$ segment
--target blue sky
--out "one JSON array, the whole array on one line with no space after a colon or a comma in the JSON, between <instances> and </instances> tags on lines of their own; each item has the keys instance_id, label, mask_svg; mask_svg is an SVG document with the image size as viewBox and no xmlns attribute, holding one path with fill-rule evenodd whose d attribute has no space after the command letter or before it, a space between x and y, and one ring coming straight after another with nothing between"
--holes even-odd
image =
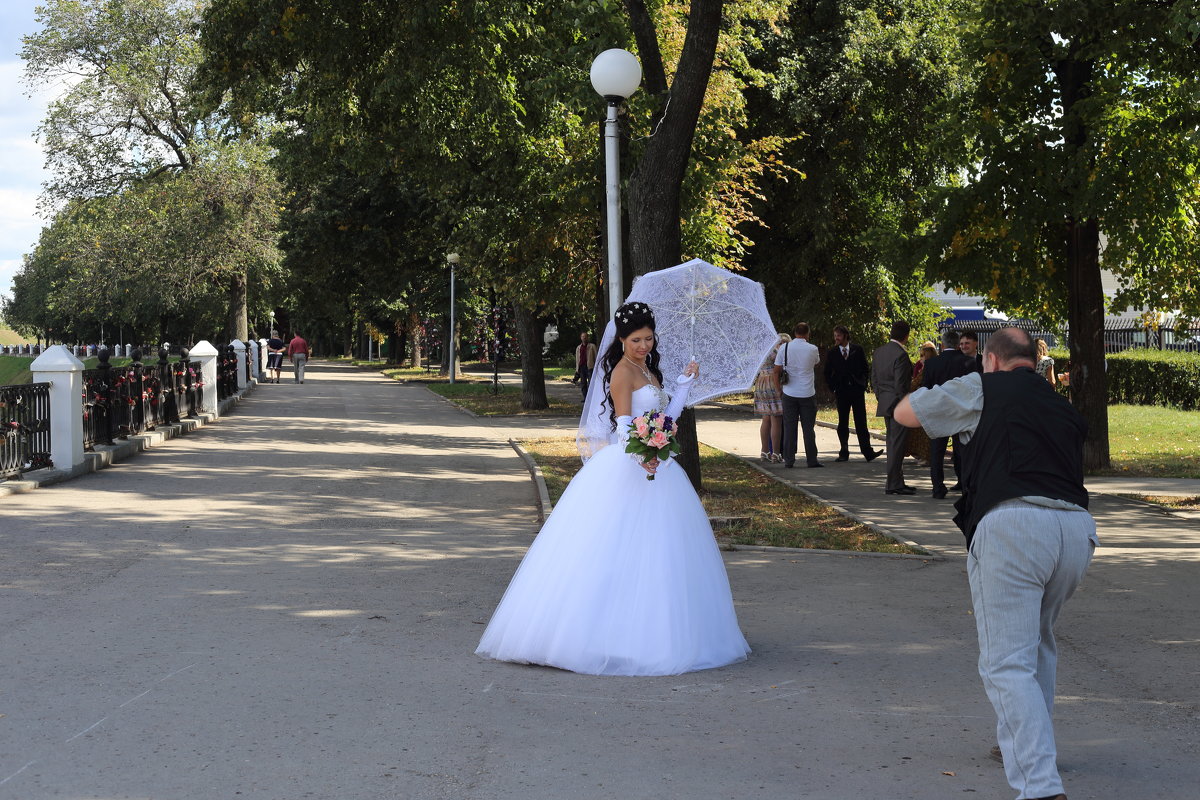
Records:
<instances>
[{"instance_id":1,"label":"blue sky","mask_svg":"<svg viewBox=\"0 0 1200 800\"><path fill-rule=\"evenodd\" d=\"M19 57L22 36L35 30L34 10L39 0L3 0L0 4L0 294L10 294L11 280L21 263L22 255L31 251L45 222L37 215L36 202L45 174L42 168L44 158L32 134L44 114L46 97L29 98L25 96L28 90L21 82L23 63Z\"/></svg>"}]
</instances>

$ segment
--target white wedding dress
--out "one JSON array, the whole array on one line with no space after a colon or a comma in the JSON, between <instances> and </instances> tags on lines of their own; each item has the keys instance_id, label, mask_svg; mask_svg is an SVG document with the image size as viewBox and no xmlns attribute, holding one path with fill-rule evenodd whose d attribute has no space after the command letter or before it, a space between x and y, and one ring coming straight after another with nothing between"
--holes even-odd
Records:
<instances>
[{"instance_id":1,"label":"white wedding dress","mask_svg":"<svg viewBox=\"0 0 1200 800\"><path fill-rule=\"evenodd\" d=\"M717 667L745 659L750 650L737 622L725 567L706 514L684 470L676 464L662 463L653 482L619 443L595 453L574 477L523 559L481 639L476 653L493 659L547 665L581 673L600 675L668 675ZM633 416L666 407L667 393L651 384L632 392Z\"/></svg>"}]
</instances>

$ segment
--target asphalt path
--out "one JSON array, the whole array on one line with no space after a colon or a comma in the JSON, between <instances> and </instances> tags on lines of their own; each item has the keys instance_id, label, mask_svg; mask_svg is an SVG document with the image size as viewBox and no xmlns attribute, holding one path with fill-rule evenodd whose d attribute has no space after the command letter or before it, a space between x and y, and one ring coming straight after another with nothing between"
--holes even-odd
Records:
<instances>
[{"instance_id":1,"label":"asphalt path","mask_svg":"<svg viewBox=\"0 0 1200 800\"><path fill-rule=\"evenodd\" d=\"M1012 797L999 767L986 757L994 722L975 671L974 630L962 561L743 551L725 553L740 621L754 651L747 663L667 678L602 678L478 659L471 651L537 527L535 491L507 438L571 427L563 419L476 420L418 386L396 384L368 371L315 362L305 384L260 385L228 418L98 473L0 501L0 799L362 798L911 798ZM1167 524L1159 533L1139 526L1125 547L1102 555L1063 618L1058 723L1062 767L1071 799L1134 796L1194 799L1199 782L1196 691L1200 662L1195 616L1199 549Z\"/></svg>"}]
</instances>

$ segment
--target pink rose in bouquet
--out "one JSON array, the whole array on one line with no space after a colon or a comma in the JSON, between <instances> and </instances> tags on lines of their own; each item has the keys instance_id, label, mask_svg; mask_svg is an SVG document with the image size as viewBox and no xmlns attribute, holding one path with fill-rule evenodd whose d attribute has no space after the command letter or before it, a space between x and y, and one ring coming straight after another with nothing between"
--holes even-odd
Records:
<instances>
[{"instance_id":1,"label":"pink rose in bouquet","mask_svg":"<svg viewBox=\"0 0 1200 800\"><path fill-rule=\"evenodd\" d=\"M678 424L670 417L660 412L651 411L634 419L630 424L629 437L626 452L636 455L644 462L656 459L664 462L672 453L677 454L681 451L676 437ZM655 474L649 473L646 479L655 480Z\"/></svg>"}]
</instances>

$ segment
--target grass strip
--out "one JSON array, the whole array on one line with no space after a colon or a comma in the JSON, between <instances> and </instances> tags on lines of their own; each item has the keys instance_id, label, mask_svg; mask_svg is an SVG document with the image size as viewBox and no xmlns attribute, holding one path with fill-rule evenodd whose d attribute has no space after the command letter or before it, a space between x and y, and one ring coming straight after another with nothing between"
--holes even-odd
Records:
<instances>
[{"instance_id":1,"label":"grass strip","mask_svg":"<svg viewBox=\"0 0 1200 800\"><path fill-rule=\"evenodd\" d=\"M880 534L803 495L754 469L739 458L701 444L701 467L705 488L699 497L710 517L746 517L745 525L717 530L717 540L723 544L744 545L765 545L782 547L872 552L926 554ZM552 502L556 503L581 464L573 439L565 437L527 439L520 444L541 467Z\"/></svg>"},{"instance_id":2,"label":"grass strip","mask_svg":"<svg viewBox=\"0 0 1200 800\"><path fill-rule=\"evenodd\" d=\"M516 386L501 384L497 393L492 384L492 376L490 371L484 374L476 369L491 365L463 365L467 370L451 385L443 374L421 368L405 367L361 360L333 359L347 361L357 366L379 370L384 376L403 382L423 384L430 390L479 416L578 416L581 407L576 403L570 403L549 395L549 408L529 410L521 407L521 388ZM547 378L552 377L548 369Z\"/></svg>"},{"instance_id":3,"label":"grass strip","mask_svg":"<svg viewBox=\"0 0 1200 800\"><path fill-rule=\"evenodd\" d=\"M1153 406L1115 405L1109 407L1110 454L1113 468L1096 474L1129 477L1200 478L1200 412Z\"/></svg>"},{"instance_id":4,"label":"grass strip","mask_svg":"<svg viewBox=\"0 0 1200 800\"><path fill-rule=\"evenodd\" d=\"M454 384L425 382L428 389L480 416L560 416L575 417L580 414L579 405L561 400L552 396L548 396L549 408L528 410L521 407L521 392L520 387L501 385L498 393L493 393L494 389L490 381L460 381Z\"/></svg>"},{"instance_id":5,"label":"grass strip","mask_svg":"<svg viewBox=\"0 0 1200 800\"><path fill-rule=\"evenodd\" d=\"M1137 494L1121 494L1116 496L1129 498L1153 504L1172 511L1200 511L1200 496L1190 496L1168 495L1164 496Z\"/></svg>"}]
</instances>

